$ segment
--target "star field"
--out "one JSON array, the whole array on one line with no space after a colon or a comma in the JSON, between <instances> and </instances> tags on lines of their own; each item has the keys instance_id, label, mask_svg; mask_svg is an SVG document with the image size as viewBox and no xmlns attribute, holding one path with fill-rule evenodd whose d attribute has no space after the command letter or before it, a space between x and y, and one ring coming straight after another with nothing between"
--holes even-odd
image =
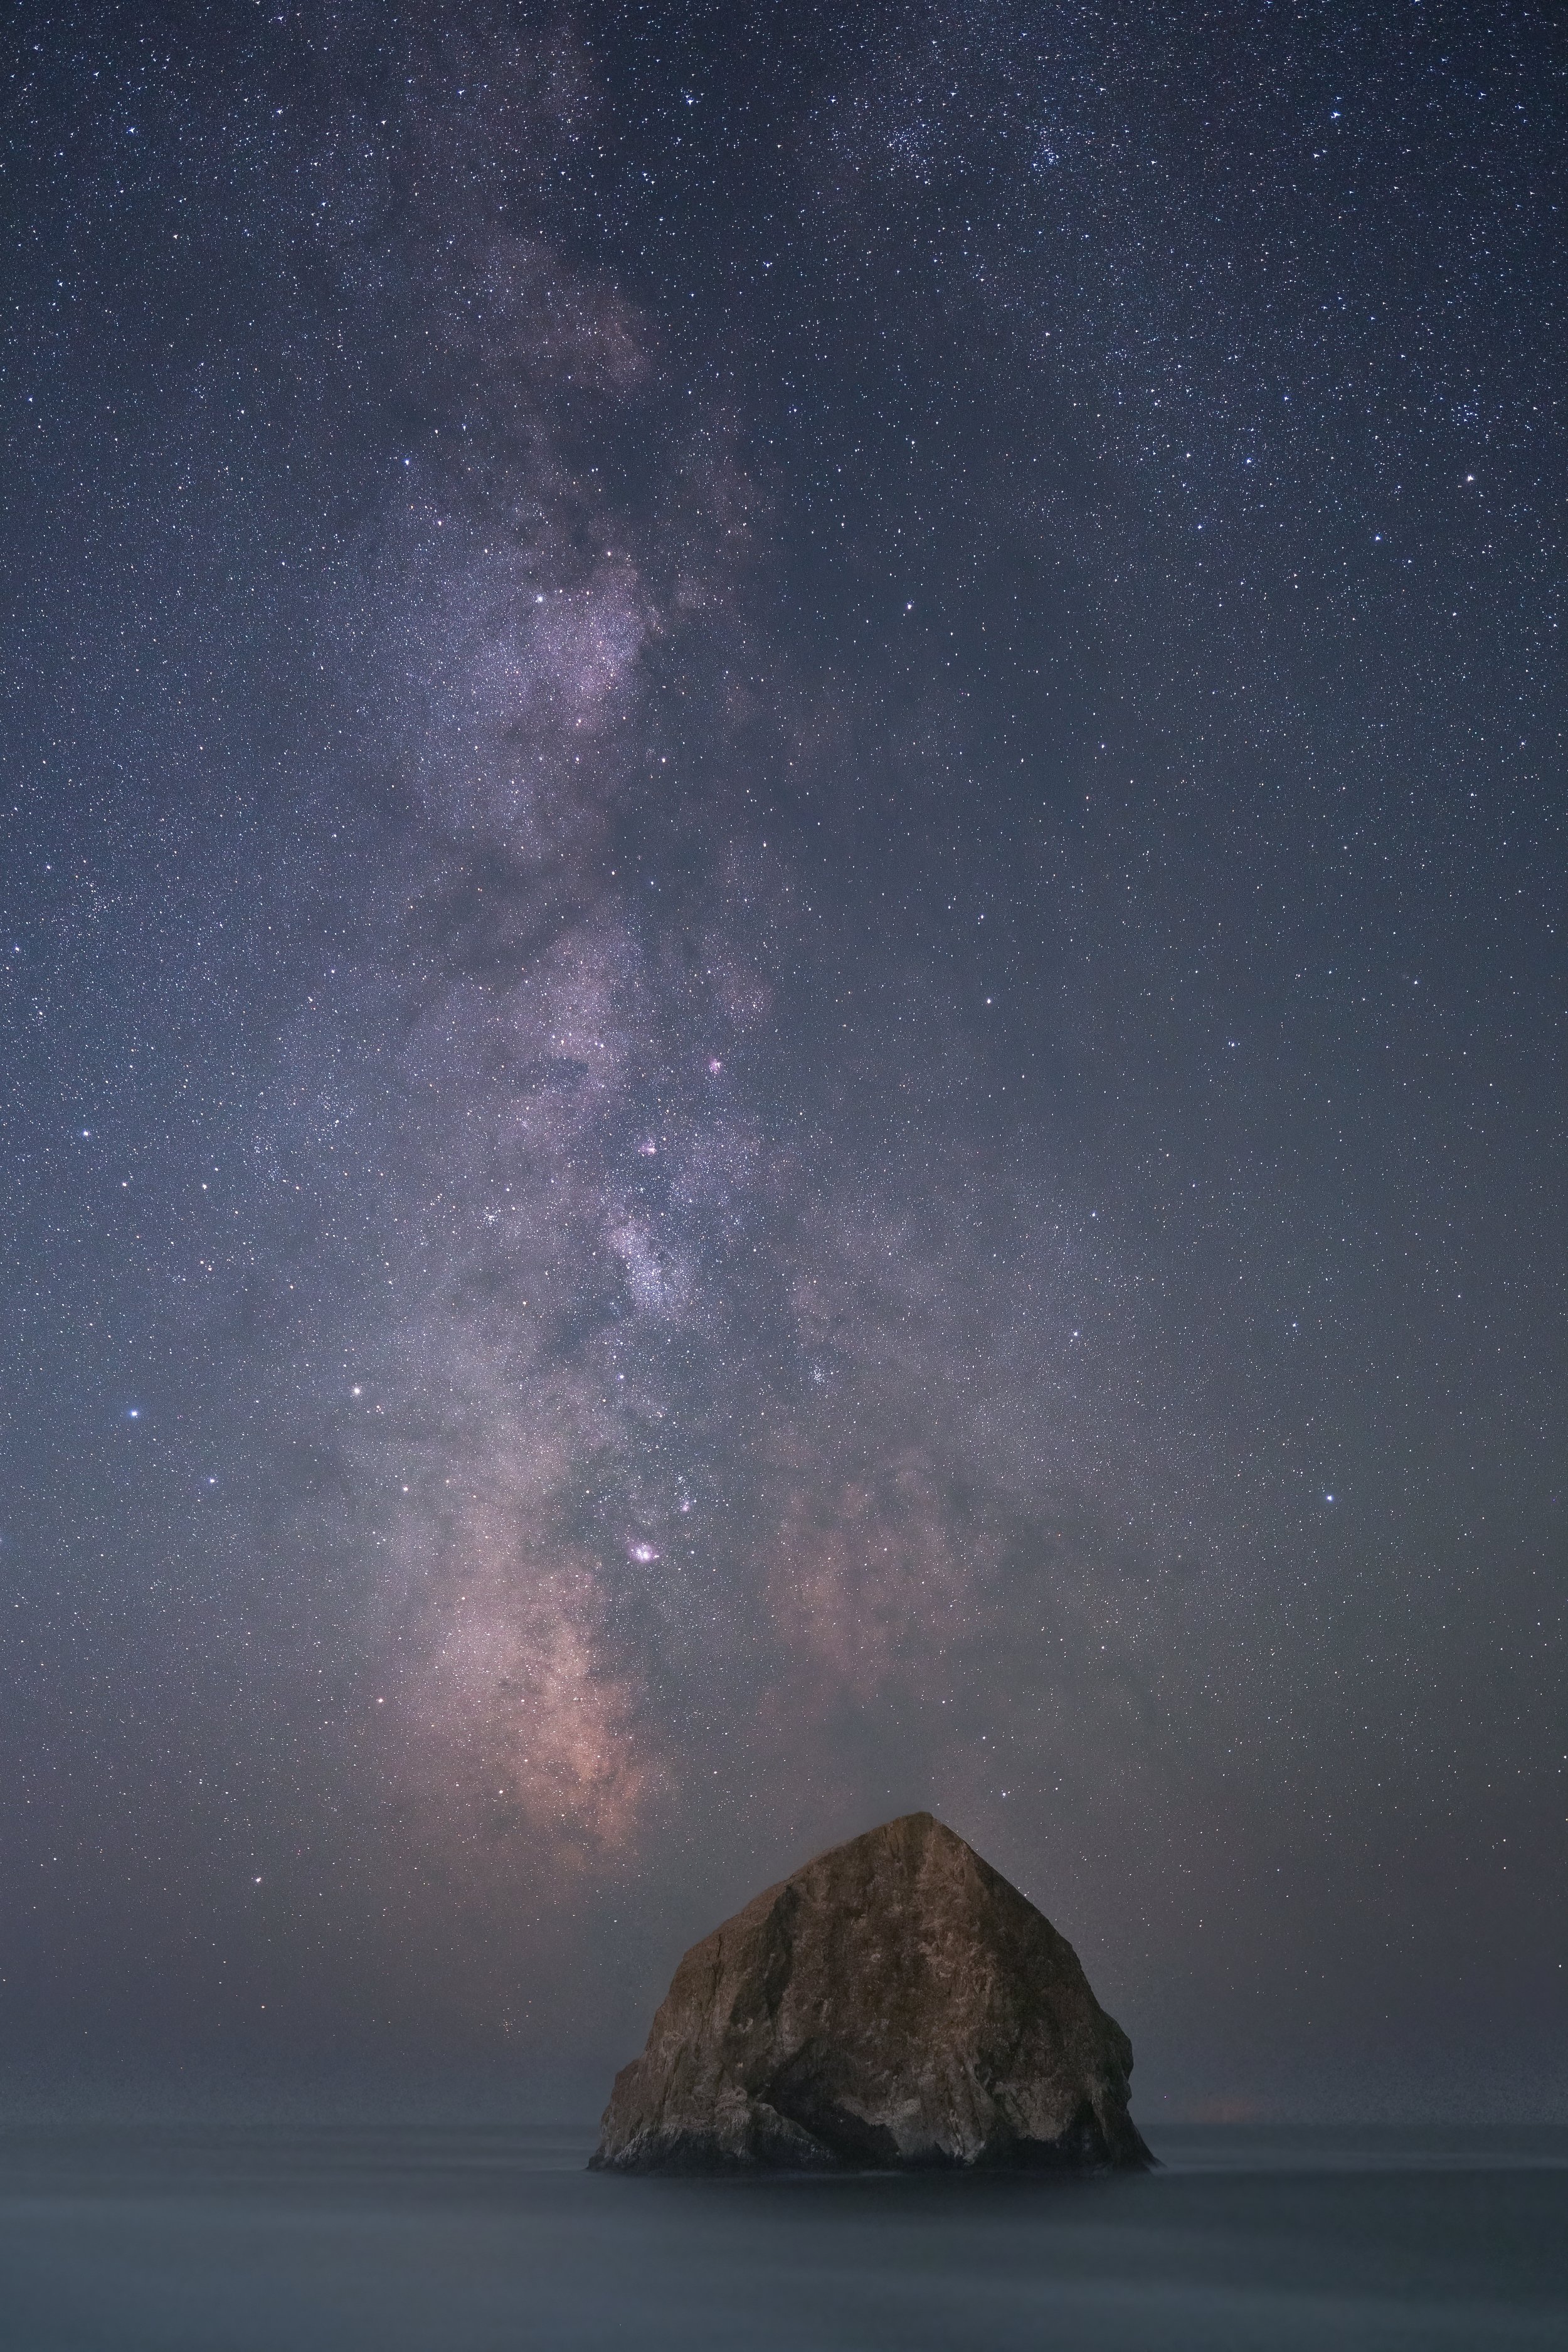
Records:
<instances>
[{"instance_id":1,"label":"star field","mask_svg":"<svg viewBox=\"0 0 1568 2352\"><path fill-rule=\"evenodd\" d=\"M930 1803L1050 1911L1138 2046L1142 2102L1368 2109L1562 2094L1563 1780L1563 47L1545 11L1226 5L1184 14L998 4L926 9L87 7L25 12L7 44L5 773L0 782L7 1234L0 1559L8 1654L7 2042L31 2066L474 2066L576 2087L624 2058L676 1952L757 1885L879 1818Z\"/></svg>"}]
</instances>

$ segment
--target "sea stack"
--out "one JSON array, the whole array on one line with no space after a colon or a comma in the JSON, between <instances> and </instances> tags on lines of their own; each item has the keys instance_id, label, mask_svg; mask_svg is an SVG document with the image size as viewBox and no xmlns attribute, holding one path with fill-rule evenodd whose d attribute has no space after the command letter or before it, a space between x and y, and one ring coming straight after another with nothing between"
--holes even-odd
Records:
<instances>
[{"instance_id":1,"label":"sea stack","mask_svg":"<svg viewBox=\"0 0 1568 2352\"><path fill-rule=\"evenodd\" d=\"M862 2168L1035 2169L1079 2172L1145 2167L1153 2160L1127 2113L1132 2055L1127 2035L1097 2004L1075 1952L1041 1913L956 1834L924 1811L903 1816L824 1853L762 1894L687 1953L654 2020L643 2054L617 2074L591 2166L595 2169L665 2173Z\"/></svg>"}]
</instances>

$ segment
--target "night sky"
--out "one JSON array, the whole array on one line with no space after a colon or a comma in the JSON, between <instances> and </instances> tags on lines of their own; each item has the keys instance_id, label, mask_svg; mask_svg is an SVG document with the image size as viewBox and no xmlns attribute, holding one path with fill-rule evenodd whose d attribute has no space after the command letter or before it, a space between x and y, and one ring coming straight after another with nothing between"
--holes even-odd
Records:
<instances>
[{"instance_id":1,"label":"night sky","mask_svg":"<svg viewBox=\"0 0 1568 2352\"><path fill-rule=\"evenodd\" d=\"M371 5L148 0L10 11L5 54L0 898L4 1045L0 2083L475 2083L594 2113L688 1942L816 1849L929 1804L1043 1906L1134 2040L1138 2117L1563 2111L1568 2085L1563 536L1568 44L1548 6L1219 5Z\"/></svg>"}]
</instances>

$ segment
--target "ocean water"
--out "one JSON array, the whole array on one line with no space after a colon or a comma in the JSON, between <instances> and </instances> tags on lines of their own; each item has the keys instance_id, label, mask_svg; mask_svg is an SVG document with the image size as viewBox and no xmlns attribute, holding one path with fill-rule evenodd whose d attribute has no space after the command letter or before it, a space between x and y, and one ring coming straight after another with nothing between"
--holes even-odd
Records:
<instances>
[{"instance_id":1,"label":"ocean water","mask_svg":"<svg viewBox=\"0 0 1568 2352\"><path fill-rule=\"evenodd\" d=\"M1429 2352L1568 2347L1568 2131L1336 2133L1215 2127L1164 2135L1158 2174L1090 2181L946 2178L665 2181L587 2175L591 2132L484 2126L27 2126L13 2120L0 2133L0 2346L4 2352L510 2352L635 2347L635 2352L937 2352L1060 2347L1060 2352Z\"/></svg>"}]
</instances>

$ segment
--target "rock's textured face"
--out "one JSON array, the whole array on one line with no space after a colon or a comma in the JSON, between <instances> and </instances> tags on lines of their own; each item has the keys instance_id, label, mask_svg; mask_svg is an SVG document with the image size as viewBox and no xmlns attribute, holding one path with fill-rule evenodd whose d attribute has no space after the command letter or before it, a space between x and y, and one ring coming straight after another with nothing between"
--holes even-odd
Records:
<instances>
[{"instance_id":1,"label":"rock's textured face","mask_svg":"<svg viewBox=\"0 0 1568 2352\"><path fill-rule=\"evenodd\" d=\"M900 1818L827 1853L760 1895L687 1954L654 2021L644 2053L617 2075L593 2167L662 2172L785 2168L975 2166L1081 2169L1142 2166L1152 2160L1128 2114L1131 2043L1096 2002L1074 1951L1046 1918L956 1835L923 1811Z\"/></svg>"}]
</instances>

